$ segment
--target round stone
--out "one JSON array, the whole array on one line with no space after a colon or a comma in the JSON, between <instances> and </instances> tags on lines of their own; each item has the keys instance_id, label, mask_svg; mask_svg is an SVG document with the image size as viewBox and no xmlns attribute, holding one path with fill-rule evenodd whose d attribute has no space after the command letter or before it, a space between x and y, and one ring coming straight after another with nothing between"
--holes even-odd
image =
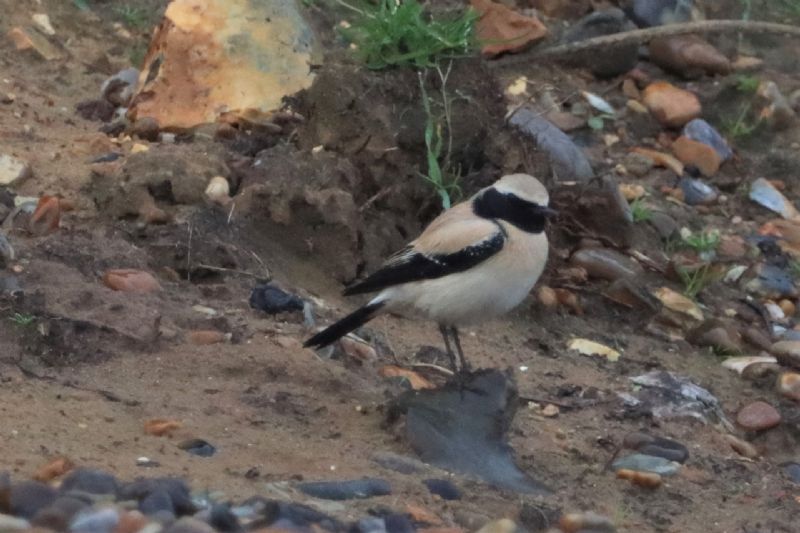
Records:
<instances>
[{"instance_id":1,"label":"round stone","mask_svg":"<svg viewBox=\"0 0 800 533\"><path fill-rule=\"evenodd\" d=\"M752 431L759 431L768 429L778 425L781 421L781 416L775 408L766 402L761 401L757 401L747 405L740 410L736 419L738 424L745 429Z\"/></svg>"}]
</instances>

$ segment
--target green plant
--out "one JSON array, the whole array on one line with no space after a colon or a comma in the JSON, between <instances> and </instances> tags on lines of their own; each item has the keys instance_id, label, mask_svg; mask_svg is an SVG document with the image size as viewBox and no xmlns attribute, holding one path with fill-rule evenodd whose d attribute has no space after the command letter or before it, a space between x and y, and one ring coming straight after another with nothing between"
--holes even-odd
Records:
<instances>
[{"instance_id":1,"label":"green plant","mask_svg":"<svg viewBox=\"0 0 800 533\"><path fill-rule=\"evenodd\" d=\"M684 286L684 295L695 300L697 296L711 284L719 280L719 275L710 263L695 269L688 269L681 267L677 267L676 271Z\"/></svg>"},{"instance_id":2,"label":"green plant","mask_svg":"<svg viewBox=\"0 0 800 533\"><path fill-rule=\"evenodd\" d=\"M601 114L592 116L587 120L587 124L592 130L596 131L600 131L604 129L606 119L607 120L614 120L615 118L612 114L602 113Z\"/></svg>"},{"instance_id":3,"label":"green plant","mask_svg":"<svg viewBox=\"0 0 800 533\"><path fill-rule=\"evenodd\" d=\"M741 75L737 77L737 83L736 87L737 91L747 94L755 94L757 91L760 84L760 80L756 76Z\"/></svg>"},{"instance_id":4,"label":"green plant","mask_svg":"<svg viewBox=\"0 0 800 533\"><path fill-rule=\"evenodd\" d=\"M722 128L731 138L739 139L751 136L758 129L761 124L761 119L757 117L752 117L752 104L748 102L740 107L739 112L733 120L728 119L723 121Z\"/></svg>"},{"instance_id":5,"label":"green plant","mask_svg":"<svg viewBox=\"0 0 800 533\"><path fill-rule=\"evenodd\" d=\"M721 236L718 230L704 230L698 234L690 231L681 232L682 245L693 249L700 254L706 254L715 251L720 244Z\"/></svg>"},{"instance_id":6,"label":"green plant","mask_svg":"<svg viewBox=\"0 0 800 533\"><path fill-rule=\"evenodd\" d=\"M36 317L31 314L16 313L8 319L20 326L29 326L35 321Z\"/></svg>"},{"instance_id":7,"label":"green plant","mask_svg":"<svg viewBox=\"0 0 800 533\"><path fill-rule=\"evenodd\" d=\"M461 191L458 181L459 173L452 168L451 159L452 149L451 106L453 99L447 94L447 81L450 71L443 72L440 67L436 68L440 77L441 85L442 110L439 114L433 111L434 100L429 96L425 86L425 78L421 72L419 76L419 81L422 98L422 103L426 116L426 124L424 132L424 137L426 148L427 174L420 175L431 184L441 200L443 209L450 209L454 198L460 197ZM445 139L442 131L446 128L447 134L447 144L445 149Z\"/></svg>"},{"instance_id":8,"label":"green plant","mask_svg":"<svg viewBox=\"0 0 800 533\"><path fill-rule=\"evenodd\" d=\"M115 8L115 13L121 18L123 22L128 28L136 30L141 30L149 25L149 20L148 11L143 8L130 6L126 4Z\"/></svg>"},{"instance_id":9,"label":"green plant","mask_svg":"<svg viewBox=\"0 0 800 533\"><path fill-rule=\"evenodd\" d=\"M631 211L634 223L644 222L650 220L652 216L652 210L644 204L643 198L638 198L631 202L630 205Z\"/></svg>"},{"instance_id":10,"label":"green plant","mask_svg":"<svg viewBox=\"0 0 800 533\"><path fill-rule=\"evenodd\" d=\"M349 27L340 30L345 37L356 46L356 53L370 69L381 69L394 66L433 67L443 58L467 55L476 49L475 25L478 15L474 10L468 9L456 16L436 18L426 16L423 6L416 0L407 0L400 2L393 0L378 0L377 4L359 8L340 0L336 0L342 5L356 12L359 16Z\"/></svg>"},{"instance_id":11,"label":"green plant","mask_svg":"<svg viewBox=\"0 0 800 533\"><path fill-rule=\"evenodd\" d=\"M128 58L132 65L138 68L143 66L145 56L147 52L147 45L141 42L132 46L128 52Z\"/></svg>"},{"instance_id":12,"label":"green plant","mask_svg":"<svg viewBox=\"0 0 800 533\"><path fill-rule=\"evenodd\" d=\"M86 11L90 9L89 5L88 4L88 0L73 0L73 3L78 9Z\"/></svg>"}]
</instances>

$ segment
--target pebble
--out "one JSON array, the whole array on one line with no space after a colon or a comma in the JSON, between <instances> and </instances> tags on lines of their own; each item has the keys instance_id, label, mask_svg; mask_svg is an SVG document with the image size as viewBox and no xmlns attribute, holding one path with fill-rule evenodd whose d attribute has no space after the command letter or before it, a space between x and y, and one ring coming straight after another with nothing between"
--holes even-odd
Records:
<instances>
[{"instance_id":1,"label":"pebble","mask_svg":"<svg viewBox=\"0 0 800 533\"><path fill-rule=\"evenodd\" d=\"M612 468L616 471L622 469L632 470L642 472L650 472L665 476L670 476L675 474L681 467L680 463L660 457L637 453L619 458L612 463Z\"/></svg>"},{"instance_id":2,"label":"pebble","mask_svg":"<svg viewBox=\"0 0 800 533\"><path fill-rule=\"evenodd\" d=\"M71 472L64 480L61 486L61 491L77 491L91 494L104 495L115 495L118 489L118 482L114 476L103 471L84 468L79 468Z\"/></svg>"},{"instance_id":3,"label":"pebble","mask_svg":"<svg viewBox=\"0 0 800 533\"><path fill-rule=\"evenodd\" d=\"M789 102L780 90L775 82L771 81L764 81L758 86L757 95L768 102L768 106L761 112L760 116L766 119L769 125L776 130L782 130L792 126L797 122L797 115Z\"/></svg>"},{"instance_id":4,"label":"pebble","mask_svg":"<svg viewBox=\"0 0 800 533\"><path fill-rule=\"evenodd\" d=\"M296 487L304 493L314 497L329 500L343 500L367 498L378 496L382 496L391 494L391 487L388 482L382 479L368 478L363 479L343 481L328 481L301 483Z\"/></svg>"},{"instance_id":5,"label":"pebble","mask_svg":"<svg viewBox=\"0 0 800 533\"><path fill-rule=\"evenodd\" d=\"M633 0L626 11L633 21L641 27L649 27L667 24L691 21L693 0Z\"/></svg>"},{"instance_id":6,"label":"pebble","mask_svg":"<svg viewBox=\"0 0 800 533\"><path fill-rule=\"evenodd\" d=\"M221 176L212 177L205 191L207 198L213 202L222 205L226 205L230 200L230 186L228 180Z\"/></svg>"},{"instance_id":7,"label":"pebble","mask_svg":"<svg viewBox=\"0 0 800 533\"><path fill-rule=\"evenodd\" d=\"M32 173L30 165L24 160L5 154L0 154L0 186L7 186L14 185L31 176Z\"/></svg>"},{"instance_id":8,"label":"pebble","mask_svg":"<svg viewBox=\"0 0 800 533\"><path fill-rule=\"evenodd\" d=\"M573 142L571 138L557 127L542 117L528 109L522 108L511 116L509 122L524 134L532 138L540 149L548 155L555 175L558 181L577 181L584 182L594 177L594 171L587 157L581 149Z\"/></svg>"},{"instance_id":9,"label":"pebble","mask_svg":"<svg viewBox=\"0 0 800 533\"><path fill-rule=\"evenodd\" d=\"M140 512L147 516L151 516L157 514L166 515L164 514L174 515L175 511L172 500L169 495L169 493L162 489L158 489L146 495L139 503L138 508Z\"/></svg>"},{"instance_id":10,"label":"pebble","mask_svg":"<svg viewBox=\"0 0 800 533\"><path fill-rule=\"evenodd\" d=\"M689 205L710 205L717 201L719 195L716 190L701 180L693 178L684 177L680 180L679 185L683 195L684 202Z\"/></svg>"},{"instance_id":11,"label":"pebble","mask_svg":"<svg viewBox=\"0 0 800 533\"><path fill-rule=\"evenodd\" d=\"M137 137L140 139L152 142L157 142L159 134L160 128L158 121L156 119L149 117L143 117L138 119L129 127L128 131L129 135Z\"/></svg>"},{"instance_id":12,"label":"pebble","mask_svg":"<svg viewBox=\"0 0 800 533\"><path fill-rule=\"evenodd\" d=\"M655 166L671 169L677 176L682 176L684 172L684 165L678 159L671 155L657 150L641 147L633 147L632 152L649 158Z\"/></svg>"},{"instance_id":13,"label":"pebble","mask_svg":"<svg viewBox=\"0 0 800 533\"><path fill-rule=\"evenodd\" d=\"M56 34L55 30L52 25L50 19L48 15L44 13L34 13L31 18L34 24L38 29L47 35L52 36Z\"/></svg>"},{"instance_id":14,"label":"pebble","mask_svg":"<svg viewBox=\"0 0 800 533\"><path fill-rule=\"evenodd\" d=\"M653 159L643 154L633 152L626 155L622 162L623 165L629 173L637 177L644 177L653 169L654 165Z\"/></svg>"},{"instance_id":15,"label":"pebble","mask_svg":"<svg viewBox=\"0 0 800 533\"><path fill-rule=\"evenodd\" d=\"M650 84L643 90L643 102L656 119L664 126L677 128L698 117L702 110L700 102L694 93L679 88L667 82L659 81Z\"/></svg>"},{"instance_id":16,"label":"pebble","mask_svg":"<svg viewBox=\"0 0 800 533\"><path fill-rule=\"evenodd\" d=\"M56 231L59 227L61 210L59 198L52 196L44 195L38 201L35 209L29 221L29 230L33 235L42 236Z\"/></svg>"},{"instance_id":17,"label":"pebble","mask_svg":"<svg viewBox=\"0 0 800 533\"><path fill-rule=\"evenodd\" d=\"M213 527L206 523L197 519L190 517L183 517L167 528L163 530L163 533L216 533Z\"/></svg>"},{"instance_id":18,"label":"pebble","mask_svg":"<svg viewBox=\"0 0 800 533\"><path fill-rule=\"evenodd\" d=\"M770 210L779 214L785 219L792 220L800 218L800 213L792 203L769 181L764 178L758 178L752 184L750 189L749 198L760 205Z\"/></svg>"},{"instance_id":19,"label":"pebble","mask_svg":"<svg viewBox=\"0 0 800 533\"><path fill-rule=\"evenodd\" d=\"M747 405L740 410L737 415L736 420L739 425L745 429L751 431L762 431L777 426L781 421L781 416L775 408L766 402L761 401L757 401Z\"/></svg>"},{"instance_id":20,"label":"pebble","mask_svg":"<svg viewBox=\"0 0 800 533\"><path fill-rule=\"evenodd\" d=\"M178 448L179 448L193 455L204 457L211 457L216 453L216 449L213 445L202 439L195 438L195 439L186 440L178 444Z\"/></svg>"},{"instance_id":21,"label":"pebble","mask_svg":"<svg viewBox=\"0 0 800 533\"><path fill-rule=\"evenodd\" d=\"M577 21L572 24L565 34L563 39L565 43L574 42L592 38L636 29L635 25L628 19L623 11L617 8L608 8L597 10ZM594 54L587 66L595 76L602 78L617 76L630 71L636 64L638 57L638 43L616 48L613 54Z\"/></svg>"},{"instance_id":22,"label":"pebble","mask_svg":"<svg viewBox=\"0 0 800 533\"><path fill-rule=\"evenodd\" d=\"M34 481L23 481L12 485L8 497L8 507L11 514L15 516L27 519L33 518L37 512L51 505L57 498L57 493L55 489L43 483Z\"/></svg>"},{"instance_id":23,"label":"pebble","mask_svg":"<svg viewBox=\"0 0 800 533\"><path fill-rule=\"evenodd\" d=\"M71 522L68 530L72 533L112 533L115 529L120 519L119 512L116 508L108 507L97 509L91 509L78 513Z\"/></svg>"},{"instance_id":24,"label":"pebble","mask_svg":"<svg viewBox=\"0 0 800 533\"><path fill-rule=\"evenodd\" d=\"M679 230L679 225L672 216L660 211L651 211L651 215L647 222L654 227L661 237L662 239L666 240L674 237Z\"/></svg>"},{"instance_id":25,"label":"pebble","mask_svg":"<svg viewBox=\"0 0 800 533\"><path fill-rule=\"evenodd\" d=\"M621 469L616 472L617 478L629 480L632 484L648 488L658 488L662 483L662 477L658 474L650 472L642 472L624 469Z\"/></svg>"},{"instance_id":26,"label":"pebble","mask_svg":"<svg viewBox=\"0 0 800 533\"><path fill-rule=\"evenodd\" d=\"M161 289L160 285L153 275L144 271L133 269L116 269L107 271L103 277L104 284L113 290L125 292L138 292L147 293L157 291Z\"/></svg>"},{"instance_id":27,"label":"pebble","mask_svg":"<svg viewBox=\"0 0 800 533\"><path fill-rule=\"evenodd\" d=\"M673 142L671 147L677 158L683 163L688 166L692 166L700 171L700 173L707 177L714 176L722 163L722 159L712 146L690 139L684 136L681 136Z\"/></svg>"},{"instance_id":28,"label":"pebble","mask_svg":"<svg viewBox=\"0 0 800 533\"><path fill-rule=\"evenodd\" d=\"M599 278L613 281L622 278L634 277L643 273L644 269L633 259L614 250L602 248L587 248L576 251L572 256L570 260L572 265L581 267L585 269L590 277Z\"/></svg>"},{"instance_id":29,"label":"pebble","mask_svg":"<svg viewBox=\"0 0 800 533\"><path fill-rule=\"evenodd\" d=\"M431 493L442 498L442 499L450 501L455 500L460 500L462 496L461 492L451 481L444 479L431 478L423 480L423 483Z\"/></svg>"},{"instance_id":30,"label":"pebble","mask_svg":"<svg viewBox=\"0 0 800 533\"><path fill-rule=\"evenodd\" d=\"M636 432L626 435L623 441L623 445L627 448L632 449L649 456L661 457L665 459L683 464L689 457L689 451L684 445L674 440L650 435L645 433Z\"/></svg>"},{"instance_id":31,"label":"pebble","mask_svg":"<svg viewBox=\"0 0 800 533\"><path fill-rule=\"evenodd\" d=\"M5 533L7 532L20 531L29 529L31 525L27 520L4 514L0 514L0 531Z\"/></svg>"},{"instance_id":32,"label":"pebble","mask_svg":"<svg viewBox=\"0 0 800 533\"><path fill-rule=\"evenodd\" d=\"M713 126L703 119L697 118L687 123L682 131L682 136L688 139L702 143L712 147L717 153L722 161L726 161L733 157L733 152L725 139Z\"/></svg>"},{"instance_id":33,"label":"pebble","mask_svg":"<svg viewBox=\"0 0 800 533\"><path fill-rule=\"evenodd\" d=\"M780 363L800 369L800 341L794 340L783 340L773 343L770 350L776 357Z\"/></svg>"},{"instance_id":34,"label":"pebble","mask_svg":"<svg viewBox=\"0 0 800 533\"><path fill-rule=\"evenodd\" d=\"M783 396L792 400L800 402L800 374L793 372L785 372L778 377L777 385L777 389Z\"/></svg>"},{"instance_id":35,"label":"pebble","mask_svg":"<svg viewBox=\"0 0 800 533\"><path fill-rule=\"evenodd\" d=\"M798 291L793 278L790 273L772 264L760 263L750 269L744 279L744 288L749 292L768 298L776 299L785 297L794 298L798 297Z\"/></svg>"},{"instance_id":36,"label":"pebble","mask_svg":"<svg viewBox=\"0 0 800 533\"><path fill-rule=\"evenodd\" d=\"M120 500L141 500L154 491L163 490L168 493L172 501L176 513L180 515L187 514L192 514L196 512L196 508L191 498L189 488L183 480L176 478L170 478L152 478L140 479L122 486L119 491L118 496Z\"/></svg>"},{"instance_id":37,"label":"pebble","mask_svg":"<svg viewBox=\"0 0 800 533\"><path fill-rule=\"evenodd\" d=\"M593 512L585 513L572 513L566 514L560 519L559 524L560 529L565 533L577 533L583 531L597 533L614 533L616 530L611 520L606 517Z\"/></svg>"},{"instance_id":38,"label":"pebble","mask_svg":"<svg viewBox=\"0 0 800 533\"><path fill-rule=\"evenodd\" d=\"M784 472L789 479L794 483L800 485L800 464L793 462L783 465Z\"/></svg>"},{"instance_id":39,"label":"pebble","mask_svg":"<svg viewBox=\"0 0 800 533\"><path fill-rule=\"evenodd\" d=\"M731 64L729 59L703 38L692 34L678 35L653 39L649 45L650 60L657 65L666 70L680 75L686 78L697 78L703 75L728 74L731 70Z\"/></svg>"},{"instance_id":40,"label":"pebble","mask_svg":"<svg viewBox=\"0 0 800 533\"><path fill-rule=\"evenodd\" d=\"M722 362L722 367L736 372L741 375L750 365L762 363L773 364L777 362L777 358L770 356L737 356L733 357L729 357Z\"/></svg>"},{"instance_id":41,"label":"pebble","mask_svg":"<svg viewBox=\"0 0 800 533\"><path fill-rule=\"evenodd\" d=\"M491 521L479 529L476 533L517 533L517 525L514 521L507 518Z\"/></svg>"},{"instance_id":42,"label":"pebble","mask_svg":"<svg viewBox=\"0 0 800 533\"><path fill-rule=\"evenodd\" d=\"M189 332L188 337L189 342L194 345L207 345L225 342L228 338L228 334L213 330L197 330Z\"/></svg>"},{"instance_id":43,"label":"pebble","mask_svg":"<svg viewBox=\"0 0 800 533\"><path fill-rule=\"evenodd\" d=\"M271 314L294 311L302 311L304 307L303 300L299 297L283 290L273 284L272 283L258 285L252 290L249 302L251 307L265 312Z\"/></svg>"},{"instance_id":44,"label":"pebble","mask_svg":"<svg viewBox=\"0 0 800 533\"><path fill-rule=\"evenodd\" d=\"M735 452L740 455L752 459L757 458L760 454L756 448L752 444L733 435L727 434L724 436L726 441Z\"/></svg>"},{"instance_id":45,"label":"pebble","mask_svg":"<svg viewBox=\"0 0 800 533\"><path fill-rule=\"evenodd\" d=\"M470 4L480 15L476 24L476 31L478 40L484 43L481 49L483 55L491 57L504 53L513 53L523 50L535 42L545 37L549 33L547 29L538 18L523 15L505 5L486 0L471 0Z\"/></svg>"}]
</instances>

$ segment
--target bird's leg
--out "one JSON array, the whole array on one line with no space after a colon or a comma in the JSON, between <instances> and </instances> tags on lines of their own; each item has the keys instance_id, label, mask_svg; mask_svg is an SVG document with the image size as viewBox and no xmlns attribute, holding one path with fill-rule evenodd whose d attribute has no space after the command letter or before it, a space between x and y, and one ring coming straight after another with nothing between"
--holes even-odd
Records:
<instances>
[{"instance_id":1,"label":"bird's leg","mask_svg":"<svg viewBox=\"0 0 800 533\"><path fill-rule=\"evenodd\" d=\"M439 329L444 341L447 355L450 361L451 368L455 374L457 372L456 356L453 351L451 346L450 341L448 334L448 327L441 324L439 324Z\"/></svg>"},{"instance_id":2,"label":"bird's leg","mask_svg":"<svg viewBox=\"0 0 800 533\"><path fill-rule=\"evenodd\" d=\"M463 352L460 341L458 330L454 325L451 330L454 342L458 356L461 369L461 372L468 373L470 369Z\"/></svg>"}]
</instances>

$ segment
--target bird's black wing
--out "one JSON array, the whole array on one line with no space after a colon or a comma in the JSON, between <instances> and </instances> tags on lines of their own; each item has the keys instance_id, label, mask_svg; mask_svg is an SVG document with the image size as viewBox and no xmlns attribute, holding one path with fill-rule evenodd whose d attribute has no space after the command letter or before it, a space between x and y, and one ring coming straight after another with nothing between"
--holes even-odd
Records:
<instances>
[{"instance_id":1,"label":"bird's black wing","mask_svg":"<svg viewBox=\"0 0 800 533\"><path fill-rule=\"evenodd\" d=\"M349 295L375 292L394 285L416 281L439 278L451 274L464 271L474 267L500 251L504 246L506 237L504 232L498 227L498 231L486 239L453 253L445 254L424 254L417 251L411 246L404 248L392 256L380 269L363 280L346 288L344 294Z\"/></svg>"}]
</instances>

